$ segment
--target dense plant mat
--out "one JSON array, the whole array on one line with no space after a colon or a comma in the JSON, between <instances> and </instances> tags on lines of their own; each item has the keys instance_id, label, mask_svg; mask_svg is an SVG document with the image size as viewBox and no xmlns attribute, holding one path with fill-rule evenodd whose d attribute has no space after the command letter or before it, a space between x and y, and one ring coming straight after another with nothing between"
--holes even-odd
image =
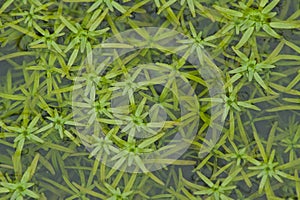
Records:
<instances>
[{"instance_id":1,"label":"dense plant mat","mask_svg":"<svg viewBox=\"0 0 300 200\"><path fill-rule=\"evenodd\" d=\"M1 0L0 8L0 199L107 199L111 200L132 199L175 199L184 200L207 199L300 199L300 151L300 4L298 0L89 0Z\"/></svg>"}]
</instances>

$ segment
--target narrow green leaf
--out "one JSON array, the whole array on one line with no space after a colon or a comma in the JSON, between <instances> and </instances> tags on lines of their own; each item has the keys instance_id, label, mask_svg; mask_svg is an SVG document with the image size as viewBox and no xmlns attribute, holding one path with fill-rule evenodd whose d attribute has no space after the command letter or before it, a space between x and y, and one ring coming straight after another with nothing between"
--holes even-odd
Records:
<instances>
[{"instance_id":1,"label":"narrow green leaf","mask_svg":"<svg viewBox=\"0 0 300 200\"><path fill-rule=\"evenodd\" d=\"M249 142L248 135L247 135L245 130L244 127L243 123L241 119L240 115L236 115L238 127L241 137L242 141L246 144L250 143Z\"/></svg>"},{"instance_id":2,"label":"narrow green leaf","mask_svg":"<svg viewBox=\"0 0 300 200\"><path fill-rule=\"evenodd\" d=\"M94 1L96 2L92 1L94 2L89 8L87 11L87 13L93 12L95 10L101 5L102 1Z\"/></svg>"},{"instance_id":3,"label":"narrow green leaf","mask_svg":"<svg viewBox=\"0 0 300 200\"><path fill-rule=\"evenodd\" d=\"M55 90L54 90L51 92L55 94L60 93L64 93L73 91L79 89L83 87L82 85L73 85L66 87Z\"/></svg>"},{"instance_id":4,"label":"narrow green leaf","mask_svg":"<svg viewBox=\"0 0 300 200\"><path fill-rule=\"evenodd\" d=\"M137 10L141 7L145 5L146 4L152 0L144 0L142 1L136 2L135 4L131 5L131 7L127 9L128 10L124 13L123 14L120 19L126 18L126 17L130 16L131 13L136 11ZM157 5L158 9L160 6L158 3ZM155 4L156 2L156 0L155 0Z\"/></svg>"},{"instance_id":5,"label":"narrow green leaf","mask_svg":"<svg viewBox=\"0 0 300 200\"><path fill-rule=\"evenodd\" d=\"M191 21L189 21L189 25L191 33L193 37L197 37L197 33Z\"/></svg>"},{"instance_id":6,"label":"narrow green leaf","mask_svg":"<svg viewBox=\"0 0 300 200\"><path fill-rule=\"evenodd\" d=\"M300 99L298 98L283 98L281 99L287 102L299 104L298 103L300 104Z\"/></svg>"},{"instance_id":7,"label":"narrow green leaf","mask_svg":"<svg viewBox=\"0 0 300 200\"><path fill-rule=\"evenodd\" d=\"M254 27L250 27L250 29L249 27L245 33L244 33L242 37L238 43L235 47L237 49L241 48L250 38L252 35L254 31Z\"/></svg>"},{"instance_id":8,"label":"narrow green leaf","mask_svg":"<svg viewBox=\"0 0 300 200\"><path fill-rule=\"evenodd\" d=\"M282 170L294 168L295 170L295 167L299 167L300 165L300 159L296 159L296 160L289 161L289 162L284 164L277 167L277 169Z\"/></svg>"},{"instance_id":9,"label":"narrow green leaf","mask_svg":"<svg viewBox=\"0 0 300 200\"><path fill-rule=\"evenodd\" d=\"M2 193L6 193L10 192L10 190L6 188L0 188L0 195Z\"/></svg>"},{"instance_id":10,"label":"narrow green leaf","mask_svg":"<svg viewBox=\"0 0 300 200\"><path fill-rule=\"evenodd\" d=\"M267 184L268 181L269 183L268 176L267 175L263 175L263 176L260 182L259 187L258 193L261 194L263 190L264 189L266 184Z\"/></svg>"},{"instance_id":11,"label":"narrow green leaf","mask_svg":"<svg viewBox=\"0 0 300 200\"><path fill-rule=\"evenodd\" d=\"M231 112L229 114L229 137L232 141L233 140L235 131L235 125L234 114L235 113Z\"/></svg>"},{"instance_id":12,"label":"narrow green leaf","mask_svg":"<svg viewBox=\"0 0 300 200\"><path fill-rule=\"evenodd\" d=\"M26 195L35 199L39 199L40 197L40 195L30 190L26 189L24 192Z\"/></svg>"},{"instance_id":13,"label":"narrow green leaf","mask_svg":"<svg viewBox=\"0 0 300 200\"><path fill-rule=\"evenodd\" d=\"M8 94L2 93L0 93L0 97L5 99L16 100L23 101L27 99L25 96L15 95Z\"/></svg>"},{"instance_id":14,"label":"narrow green leaf","mask_svg":"<svg viewBox=\"0 0 300 200\"><path fill-rule=\"evenodd\" d=\"M40 138L33 134L29 134L31 135L27 136L27 139L33 140L40 143L44 143L44 140L40 139Z\"/></svg>"},{"instance_id":15,"label":"narrow green leaf","mask_svg":"<svg viewBox=\"0 0 300 200\"><path fill-rule=\"evenodd\" d=\"M280 1L281 0L272 0L272 2L270 3L265 7L264 8L262 11L263 14L266 14L272 11L272 8L273 10L276 6Z\"/></svg>"},{"instance_id":16,"label":"narrow green leaf","mask_svg":"<svg viewBox=\"0 0 300 200\"><path fill-rule=\"evenodd\" d=\"M95 20L93 22L89 28L89 31L93 31L97 29L97 28L101 23L108 13L109 10L107 9L105 9L99 17Z\"/></svg>"},{"instance_id":17,"label":"narrow green leaf","mask_svg":"<svg viewBox=\"0 0 300 200\"><path fill-rule=\"evenodd\" d=\"M268 88L260 76L256 71L254 74L254 78L262 88L267 89Z\"/></svg>"},{"instance_id":18,"label":"narrow green leaf","mask_svg":"<svg viewBox=\"0 0 300 200\"><path fill-rule=\"evenodd\" d=\"M40 156L39 160L42 165L47 169L48 169L51 174L54 175L55 175L55 171L53 167L49 161L45 158L42 156Z\"/></svg>"},{"instance_id":19,"label":"narrow green leaf","mask_svg":"<svg viewBox=\"0 0 300 200\"><path fill-rule=\"evenodd\" d=\"M40 157L40 155L41 154L37 153L34 158L32 162L31 163L30 167L27 169L29 172L29 180L31 179L34 174Z\"/></svg>"},{"instance_id":20,"label":"narrow green leaf","mask_svg":"<svg viewBox=\"0 0 300 200\"><path fill-rule=\"evenodd\" d=\"M141 116L142 113L146 102L148 100L146 99L148 98L144 97L138 106L135 112L136 117L137 116Z\"/></svg>"},{"instance_id":21,"label":"narrow green leaf","mask_svg":"<svg viewBox=\"0 0 300 200\"><path fill-rule=\"evenodd\" d=\"M268 0L261 0L259 6L261 7L265 7L265 6L268 2Z\"/></svg>"},{"instance_id":22,"label":"narrow green leaf","mask_svg":"<svg viewBox=\"0 0 300 200\"><path fill-rule=\"evenodd\" d=\"M79 50L79 48L75 48L72 53L68 61L68 65L67 63L68 66L72 66L74 63L77 57Z\"/></svg>"},{"instance_id":23,"label":"narrow green leaf","mask_svg":"<svg viewBox=\"0 0 300 200\"><path fill-rule=\"evenodd\" d=\"M281 36L272 29L269 25L265 24L264 24L262 28L263 28L263 30L271 36L277 38L281 38Z\"/></svg>"},{"instance_id":24,"label":"narrow green leaf","mask_svg":"<svg viewBox=\"0 0 300 200\"><path fill-rule=\"evenodd\" d=\"M163 4L159 9L157 13L158 14L159 14L164 10L169 7L177 1L178 0L169 0L169 1Z\"/></svg>"},{"instance_id":25,"label":"narrow green leaf","mask_svg":"<svg viewBox=\"0 0 300 200\"><path fill-rule=\"evenodd\" d=\"M233 51L244 61L248 61L249 60L248 56L247 56L243 53L237 49L235 48L237 47L232 47Z\"/></svg>"},{"instance_id":26,"label":"narrow green leaf","mask_svg":"<svg viewBox=\"0 0 300 200\"><path fill-rule=\"evenodd\" d=\"M282 21L278 22L270 22L270 26L273 28L282 29L296 29L300 28L300 21Z\"/></svg>"},{"instance_id":27,"label":"narrow green leaf","mask_svg":"<svg viewBox=\"0 0 300 200\"><path fill-rule=\"evenodd\" d=\"M300 110L300 106L298 105L285 105L281 106L265 110L268 112L275 112L279 111L294 110Z\"/></svg>"},{"instance_id":28,"label":"narrow green leaf","mask_svg":"<svg viewBox=\"0 0 300 200\"><path fill-rule=\"evenodd\" d=\"M73 185L78 188L81 192L85 193L97 198L98 199L106 199L107 197L102 194L91 190L87 188L85 188L81 186L74 182L73 181Z\"/></svg>"},{"instance_id":29,"label":"narrow green leaf","mask_svg":"<svg viewBox=\"0 0 300 200\"><path fill-rule=\"evenodd\" d=\"M41 177L41 179L51 184L57 188L57 189L62 190L68 193L69 194L73 194L73 191L68 189L68 188L63 185L62 185L51 179L45 177Z\"/></svg>"},{"instance_id":30,"label":"narrow green leaf","mask_svg":"<svg viewBox=\"0 0 300 200\"><path fill-rule=\"evenodd\" d=\"M298 171L296 168L294 173L296 174L294 175L295 177L296 182L295 180L296 184L295 183L296 187L297 198L300 199L300 181L298 173Z\"/></svg>"},{"instance_id":31,"label":"narrow green leaf","mask_svg":"<svg viewBox=\"0 0 300 200\"><path fill-rule=\"evenodd\" d=\"M62 16L60 16L60 18L63 24L64 23L73 33L77 34L75 33L78 33L78 31L76 27L72 25L69 21Z\"/></svg>"},{"instance_id":32,"label":"narrow green leaf","mask_svg":"<svg viewBox=\"0 0 300 200\"><path fill-rule=\"evenodd\" d=\"M275 137L275 133L278 125L278 121L274 123L270 131L268 138L266 149L266 154L269 155L270 155L273 143L274 143Z\"/></svg>"},{"instance_id":33,"label":"narrow green leaf","mask_svg":"<svg viewBox=\"0 0 300 200\"><path fill-rule=\"evenodd\" d=\"M158 140L164 135L165 135L165 133L161 133L159 134L158 134L150 138L146 139L141 143L137 146L140 148L144 148L152 144L154 144L154 142Z\"/></svg>"},{"instance_id":34,"label":"narrow green leaf","mask_svg":"<svg viewBox=\"0 0 300 200\"><path fill-rule=\"evenodd\" d=\"M117 9L118 11L122 13L122 14L126 12L126 9L121 5L115 1L111 1L113 2L111 3L113 7Z\"/></svg>"},{"instance_id":35,"label":"narrow green leaf","mask_svg":"<svg viewBox=\"0 0 300 200\"><path fill-rule=\"evenodd\" d=\"M201 173L201 172L198 171L196 172L199 177L210 187L213 187L214 185L212 181L211 183L211 180L206 177L206 176Z\"/></svg>"},{"instance_id":36,"label":"narrow green leaf","mask_svg":"<svg viewBox=\"0 0 300 200\"><path fill-rule=\"evenodd\" d=\"M298 95L299 97L300 93L298 90L290 89L290 90L285 87L281 85L279 85L275 83L271 82L270 84L269 82L269 86L281 92L293 95Z\"/></svg>"},{"instance_id":37,"label":"narrow green leaf","mask_svg":"<svg viewBox=\"0 0 300 200\"><path fill-rule=\"evenodd\" d=\"M200 77L194 75L184 72L183 72L180 74L188 79L192 80L204 86L206 86L206 82Z\"/></svg>"},{"instance_id":38,"label":"narrow green leaf","mask_svg":"<svg viewBox=\"0 0 300 200\"><path fill-rule=\"evenodd\" d=\"M223 7L219 7L221 6L214 5L213 7L220 12L226 14L224 15L229 15L237 17L243 17L243 13L241 13L241 12L230 9Z\"/></svg>"},{"instance_id":39,"label":"narrow green leaf","mask_svg":"<svg viewBox=\"0 0 300 200\"><path fill-rule=\"evenodd\" d=\"M74 150L71 149L66 147L55 144L48 142L46 142L42 145L49 147L49 148L64 152L69 153L74 153Z\"/></svg>"},{"instance_id":40,"label":"narrow green leaf","mask_svg":"<svg viewBox=\"0 0 300 200\"><path fill-rule=\"evenodd\" d=\"M247 108L248 108L259 111L262 110L256 106L246 102L242 102L240 100L237 104L240 106Z\"/></svg>"},{"instance_id":41,"label":"narrow green leaf","mask_svg":"<svg viewBox=\"0 0 300 200\"><path fill-rule=\"evenodd\" d=\"M62 175L63 180L64 180L67 185L73 192L78 193L79 193L79 190L74 186L72 184L69 180L65 175Z\"/></svg>"},{"instance_id":42,"label":"narrow green leaf","mask_svg":"<svg viewBox=\"0 0 300 200\"><path fill-rule=\"evenodd\" d=\"M116 43L102 43L104 44L95 45L94 48L127 48L132 49L135 47L133 46L128 44Z\"/></svg>"},{"instance_id":43,"label":"narrow green leaf","mask_svg":"<svg viewBox=\"0 0 300 200\"><path fill-rule=\"evenodd\" d=\"M270 55L269 53L269 55L265 61L265 63L270 63L268 64L273 63L275 62L273 61L276 56L280 53L284 45L284 40L281 40L279 44L277 46L273 51Z\"/></svg>"},{"instance_id":44,"label":"narrow green leaf","mask_svg":"<svg viewBox=\"0 0 300 200\"><path fill-rule=\"evenodd\" d=\"M7 60L13 58L25 56L32 56L36 55L36 52L25 51L23 52L17 52L5 55L0 57L0 61Z\"/></svg>"},{"instance_id":45,"label":"narrow green leaf","mask_svg":"<svg viewBox=\"0 0 300 200\"><path fill-rule=\"evenodd\" d=\"M231 172L229 176L228 175L224 181L223 181L221 185L223 186L227 186L236 176L242 169L243 168L239 168L235 170L236 171Z\"/></svg>"},{"instance_id":46,"label":"narrow green leaf","mask_svg":"<svg viewBox=\"0 0 300 200\"><path fill-rule=\"evenodd\" d=\"M152 173L150 172L148 172L147 175L148 176L157 183L163 186L166 184L162 181Z\"/></svg>"},{"instance_id":47,"label":"narrow green leaf","mask_svg":"<svg viewBox=\"0 0 300 200\"><path fill-rule=\"evenodd\" d=\"M288 46L294 50L298 53L300 54L300 47L293 43L286 40L284 40L284 43Z\"/></svg>"},{"instance_id":48,"label":"narrow green leaf","mask_svg":"<svg viewBox=\"0 0 300 200\"><path fill-rule=\"evenodd\" d=\"M189 8L192 15L192 17L196 17L195 7L194 2L194 0L187 0L187 3Z\"/></svg>"},{"instance_id":49,"label":"narrow green leaf","mask_svg":"<svg viewBox=\"0 0 300 200\"><path fill-rule=\"evenodd\" d=\"M1 8L0 9L0 14L1 14L15 1L13 0L7 0L7 2L6 0L4 4L2 1L3 4Z\"/></svg>"},{"instance_id":50,"label":"narrow green leaf","mask_svg":"<svg viewBox=\"0 0 300 200\"><path fill-rule=\"evenodd\" d=\"M254 138L256 142L257 146L264 161L267 162L268 160L268 158L265 152L265 150L263 146L256 130L255 126L252 124L252 127Z\"/></svg>"}]
</instances>

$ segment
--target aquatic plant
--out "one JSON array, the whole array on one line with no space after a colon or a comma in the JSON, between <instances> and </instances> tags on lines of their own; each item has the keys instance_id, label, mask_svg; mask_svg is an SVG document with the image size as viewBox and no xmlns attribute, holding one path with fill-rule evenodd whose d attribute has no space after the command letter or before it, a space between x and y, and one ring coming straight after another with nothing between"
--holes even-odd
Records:
<instances>
[{"instance_id":1,"label":"aquatic plant","mask_svg":"<svg viewBox=\"0 0 300 200\"><path fill-rule=\"evenodd\" d=\"M300 4L299 0L284 1L280 0L141 0L65 0L61 1L31 0L4 0L0 6L0 199L11 199L187 199L300 199L299 159L300 61Z\"/></svg>"}]
</instances>

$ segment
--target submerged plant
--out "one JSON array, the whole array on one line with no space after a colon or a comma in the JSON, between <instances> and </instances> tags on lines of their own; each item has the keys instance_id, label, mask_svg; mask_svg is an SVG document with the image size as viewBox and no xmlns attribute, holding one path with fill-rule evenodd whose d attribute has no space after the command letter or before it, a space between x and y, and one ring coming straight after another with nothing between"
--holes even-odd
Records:
<instances>
[{"instance_id":1,"label":"submerged plant","mask_svg":"<svg viewBox=\"0 0 300 200\"><path fill-rule=\"evenodd\" d=\"M246 3L245 1L241 1L234 5L235 9L223 8L219 6L213 7L218 10L227 21L225 22L227 23L222 31L223 34L229 32L230 30L234 30L236 34L243 33L243 36L235 47L235 48L239 49L251 38L253 34L261 32L261 28L266 33L271 36L275 38L282 38L274 29L281 29L298 28L300 24L296 21L285 21L283 22L277 21L275 17L278 13L272 11L281 0L274 0L270 2L262 0L263 1L249 1Z\"/></svg>"},{"instance_id":2,"label":"submerged plant","mask_svg":"<svg viewBox=\"0 0 300 200\"><path fill-rule=\"evenodd\" d=\"M27 169L22 176L20 180L18 180L18 179L14 181L10 180L0 182L1 187L0 188L0 193L8 193L8 195L5 195L5 198L9 198L13 200L21 200L25 198L26 197L30 197L34 199L39 199L40 195L30 189L31 187L35 185L35 183L30 182L31 179L35 172L38 162L39 158L39 154L37 154L31 164Z\"/></svg>"},{"instance_id":3,"label":"submerged plant","mask_svg":"<svg viewBox=\"0 0 300 200\"><path fill-rule=\"evenodd\" d=\"M31 0L4 0L0 6L0 188L0 199L173 199L192 200L207 199L300 199L299 169L300 165L299 145L300 45L299 38L300 20L299 1L267 0L144 0L140 1L124 0L65 0L61 1Z\"/></svg>"}]
</instances>

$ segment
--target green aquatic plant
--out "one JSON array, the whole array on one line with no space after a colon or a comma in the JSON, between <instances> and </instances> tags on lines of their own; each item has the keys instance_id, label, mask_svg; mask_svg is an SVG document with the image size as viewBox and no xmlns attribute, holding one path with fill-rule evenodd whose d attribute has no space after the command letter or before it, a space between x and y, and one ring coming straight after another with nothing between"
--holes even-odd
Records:
<instances>
[{"instance_id":1,"label":"green aquatic plant","mask_svg":"<svg viewBox=\"0 0 300 200\"><path fill-rule=\"evenodd\" d=\"M64 27L64 25L60 25L60 27L58 27L54 33L50 34L51 33L47 30L48 29L44 30L35 22L33 22L33 26L42 36L42 37L29 44L32 48L37 48L37 45L39 45L41 49L42 44L43 44L50 50L52 50L60 54L65 57L65 55L62 50L56 42L56 38L60 37L60 36L64 35L64 33L60 33Z\"/></svg>"},{"instance_id":2,"label":"green aquatic plant","mask_svg":"<svg viewBox=\"0 0 300 200\"><path fill-rule=\"evenodd\" d=\"M49 126L44 127L43 129L39 129L38 127L35 127L40 117L41 116L36 116L30 123L27 127L22 126L20 127L9 127L8 125L7 129L12 132L12 131L17 134L17 135L14 140L15 145L18 152L22 152L23 147L26 139L27 140L34 142L43 143L44 141L40 138L35 135L38 134L50 128Z\"/></svg>"},{"instance_id":3,"label":"green aquatic plant","mask_svg":"<svg viewBox=\"0 0 300 200\"><path fill-rule=\"evenodd\" d=\"M116 189L110 186L109 184L105 183L104 184L107 189L108 189L112 196L109 198L107 199L111 200L128 199L128 196L134 192L132 191L130 191L122 193L120 190L120 188L116 188Z\"/></svg>"},{"instance_id":4,"label":"green aquatic plant","mask_svg":"<svg viewBox=\"0 0 300 200\"><path fill-rule=\"evenodd\" d=\"M31 187L35 185L35 183L30 182L31 179L34 174L35 173L39 158L39 154L36 154L31 164L27 169L22 176L20 180L18 180L18 179L14 181L9 179L9 180L3 179L7 181L2 180L0 183L1 187L0 188L0 193L8 193L5 197L5 198L15 200L21 200L25 198L30 197L34 199L39 199L40 195L30 189Z\"/></svg>"},{"instance_id":5,"label":"green aquatic plant","mask_svg":"<svg viewBox=\"0 0 300 200\"><path fill-rule=\"evenodd\" d=\"M102 21L96 21L96 23L92 24L89 27L85 27L89 25L76 23L75 26L70 22L62 16L60 18L63 23L71 32L73 33L69 35L70 40L69 44L65 49L64 51L67 52L71 49L74 49L69 60L68 65L68 66L72 66L79 51L79 49L82 54L85 50L87 54L88 57L90 53L91 54L92 50L92 46L90 42L100 36L107 32L110 28L106 28L101 30L96 30L96 29L101 22Z\"/></svg>"},{"instance_id":6,"label":"green aquatic plant","mask_svg":"<svg viewBox=\"0 0 300 200\"><path fill-rule=\"evenodd\" d=\"M284 133L288 132L288 135L284 134L284 138L278 137L278 139L281 138L281 140L280 145L284 147L284 153L288 153L289 155L289 160L291 161L297 159L297 149L300 148L298 141L299 139L299 125L296 121L295 123L295 116L294 116L289 119L289 125L287 128L278 130L281 134Z\"/></svg>"},{"instance_id":7,"label":"green aquatic plant","mask_svg":"<svg viewBox=\"0 0 300 200\"><path fill-rule=\"evenodd\" d=\"M257 161L256 159L254 163L252 159L252 163L257 166L253 166L249 167L250 170L254 170L257 171L257 177L262 179L261 180L259 186L259 192L261 192L265 189L266 194L269 196L273 196L273 193L272 188L270 185L270 179L273 178L282 183L284 183L283 182L282 178L286 178L294 180L294 177L280 170L288 169L287 168L295 162L299 162L299 160L295 160L288 165L287 164L283 165L279 165L279 163L274 161L275 155L275 149L271 150L272 148L272 141L274 136L275 136L277 125L277 123L275 123L270 131L268 139L266 149L263 145L259 139L256 130L254 126L253 127L253 132L255 140L257 143L258 148L260 152L260 156L262 157L263 161Z\"/></svg>"},{"instance_id":8,"label":"green aquatic plant","mask_svg":"<svg viewBox=\"0 0 300 200\"><path fill-rule=\"evenodd\" d=\"M235 46L235 48L239 49L251 38L254 33L259 33L262 28L264 32L271 36L275 38L282 38L274 29L296 28L299 27L299 22L290 20L282 22L283 21L277 21L275 17L278 13L272 11L281 0L274 0L270 2L266 1L248 1L247 3L242 1L234 5L237 8L231 9L227 8L223 8L219 6L215 6L214 8L219 11L226 20L228 20L222 31L223 34L228 32L234 30L236 34L243 33L243 36Z\"/></svg>"},{"instance_id":9,"label":"green aquatic plant","mask_svg":"<svg viewBox=\"0 0 300 200\"><path fill-rule=\"evenodd\" d=\"M238 63L241 63L241 67L239 67L233 70L229 71L230 74L234 74L231 79L232 83L233 83L243 76L246 76L248 79L248 81L252 81L254 79L260 86L266 90L268 90L268 88L267 86L259 74L265 70L275 68L275 66L274 65L262 62L263 63L257 63L256 59L254 58L254 54L251 54L249 59L245 54L244 54L238 50L234 49L233 49L240 58L242 60Z\"/></svg>"},{"instance_id":10,"label":"green aquatic plant","mask_svg":"<svg viewBox=\"0 0 300 200\"><path fill-rule=\"evenodd\" d=\"M105 0L96 0L94 1L87 1L90 2L94 2L89 8L87 11L89 13L95 11L97 9L102 10L104 4L112 13L114 10L115 9L122 13L126 12L126 11L121 4L120 5L117 1ZM65 0L65 2L78 2L77 0ZM85 2L87 0L83 0L79 2Z\"/></svg>"},{"instance_id":11,"label":"green aquatic plant","mask_svg":"<svg viewBox=\"0 0 300 200\"><path fill-rule=\"evenodd\" d=\"M126 0L65 0L61 1L31 0L5 0L0 6L0 199L181 199L300 199L299 168L299 145L300 45L299 38L300 21L299 0L288 1L278 0L144 0L140 1ZM123 32L134 29L130 35ZM157 27L156 31L148 27Z\"/></svg>"},{"instance_id":12,"label":"green aquatic plant","mask_svg":"<svg viewBox=\"0 0 300 200\"><path fill-rule=\"evenodd\" d=\"M233 199L228 196L237 186L236 185L232 185L233 180L237 174L238 172L239 174L240 169L237 169L230 174L232 175L227 177L223 180L218 180L214 183L207 177L200 172L198 170L197 174L201 180L202 181L207 185L207 187L188 182L189 181L183 180L184 184L188 187L192 188L196 191L192 193L194 194L194 195L202 197L206 199L215 199L226 200Z\"/></svg>"}]
</instances>

